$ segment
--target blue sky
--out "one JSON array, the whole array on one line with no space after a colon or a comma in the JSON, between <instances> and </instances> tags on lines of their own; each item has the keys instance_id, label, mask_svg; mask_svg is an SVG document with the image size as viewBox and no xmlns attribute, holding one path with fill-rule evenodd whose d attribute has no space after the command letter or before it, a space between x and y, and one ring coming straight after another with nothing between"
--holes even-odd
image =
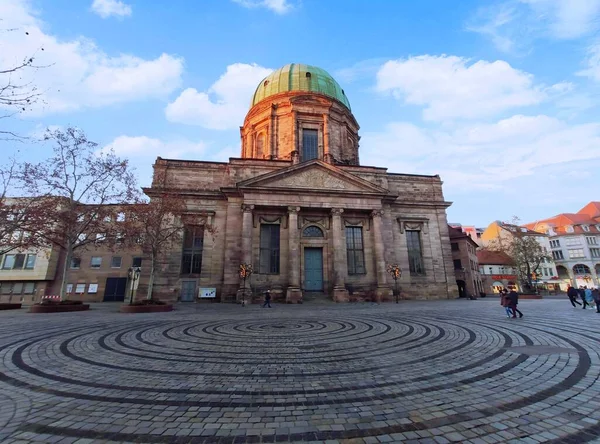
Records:
<instances>
[{"instance_id":1,"label":"blue sky","mask_svg":"<svg viewBox=\"0 0 600 444\"><path fill-rule=\"evenodd\" d=\"M600 0L395 1L379 0L173 0L169 2L121 0L0 0L1 29L17 29L0 33L0 69L32 53L44 68L25 73L25 80L34 82L44 93L44 100L24 115L0 121L4 128L38 136L47 127L72 125L84 128L90 139L131 159L142 185L147 185L155 156L224 161L239 154L239 131L254 88L269 71L291 62L317 65L329 71L344 88L361 128L360 163L388 167L390 172L441 175L446 199L454 203L448 211L449 221L484 226L496 219L506 220L517 214L525 222L577 210L591 200L600 200L600 127L597 103L600 83ZM18 149L24 159L42 159L50 148L40 143L2 142L0 148L7 155Z\"/></svg>"}]
</instances>

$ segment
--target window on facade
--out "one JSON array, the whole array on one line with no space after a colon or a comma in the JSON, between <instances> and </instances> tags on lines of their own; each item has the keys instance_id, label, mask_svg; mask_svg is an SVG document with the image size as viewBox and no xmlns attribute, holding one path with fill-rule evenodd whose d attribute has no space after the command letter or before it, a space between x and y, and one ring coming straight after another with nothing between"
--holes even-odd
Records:
<instances>
[{"instance_id":1,"label":"window on facade","mask_svg":"<svg viewBox=\"0 0 600 444\"><path fill-rule=\"evenodd\" d=\"M454 251L459 251L459 247L458 243L454 242L452 243L451 244L451 250Z\"/></svg>"},{"instance_id":2,"label":"window on facade","mask_svg":"<svg viewBox=\"0 0 600 444\"><path fill-rule=\"evenodd\" d=\"M74 257L71 259L71 263L70 268L73 269L79 269L81 265L81 259L76 257Z\"/></svg>"},{"instance_id":3,"label":"window on facade","mask_svg":"<svg viewBox=\"0 0 600 444\"><path fill-rule=\"evenodd\" d=\"M201 274L202 256L203 249L204 229L202 226L189 226L185 228L184 233L182 258L181 275L197 274Z\"/></svg>"},{"instance_id":4,"label":"window on facade","mask_svg":"<svg viewBox=\"0 0 600 444\"><path fill-rule=\"evenodd\" d=\"M459 259L455 259L453 260L454 264L454 269L457 270L461 270L462 268L462 261Z\"/></svg>"},{"instance_id":5,"label":"window on facade","mask_svg":"<svg viewBox=\"0 0 600 444\"><path fill-rule=\"evenodd\" d=\"M98 284L89 284L88 289L88 294L96 294L98 289Z\"/></svg>"},{"instance_id":6,"label":"window on facade","mask_svg":"<svg viewBox=\"0 0 600 444\"><path fill-rule=\"evenodd\" d=\"M351 275L366 274L366 269L364 259L364 248L362 227L346 227L346 240L347 260L348 274Z\"/></svg>"},{"instance_id":7,"label":"window on facade","mask_svg":"<svg viewBox=\"0 0 600 444\"><path fill-rule=\"evenodd\" d=\"M570 260L571 259L577 258L581 258L585 257L584 250L582 249L569 249L568 251Z\"/></svg>"},{"instance_id":8,"label":"window on facade","mask_svg":"<svg viewBox=\"0 0 600 444\"><path fill-rule=\"evenodd\" d=\"M12 283L8 282L3 282L1 288L1 293L4 294L10 294L12 290Z\"/></svg>"},{"instance_id":9,"label":"window on facade","mask_svg":"<svg viewBox=\"0 0 600 444\"><path fill-rule=\"evenodd\" d=\"M596 237L586 237L586 241L588 245L596 245L598 244L597 239Z\"/></svg>"},{"instance_id":10,"label":"window on facade","mask_svg":"<svg viewBox=\"0 0 600 444\"><path fill-rule=\"evenodd\" d=\"M85 291L86 284L84 283L78 283L76 286L75 290L75 294L83 294Z\"/></svg>"},{"instance_id":11,"label":"window on facade","mask_svg":"<svg viewBox=\"0 0 600 444\"><path fill-rule=\"evenodd\" d=\"M35 291L35 283L33 282L28 282L24 284L23 293L26 294L33 294Z\"/></svg>"},{"instance_id":12,"label":"window on facade","mask_svg":"<svg viewBox=\"0 0 600 444\"><path fill-rule=\"evenodd\" d=\"M561 250L555 250L557 251L552 251L552 253L553 259L557 260L561 260L564 259L563 251Z\"/></svg>"},{"instance_id":13,"label":"window on facade","mask_svg":"<svg viewBox=\"0 0 600 444\"><path fill-rule=\"evenodd\" d=\"M304 237L324 237L324 234L320 227L314 226L309 226L304 229L302 233L303 238Z\"/></svg>"},{"instance_id":14,"label":"window on facade","mask_svg":"<svg viewBox=\"0 0 600 444\"><path fill-rule=\"evenodd\" d=\"M262 133L258 135L256 142L256 153L257 157L260 157L264 155L264 142L265 138L263 133Z\"/></svg>"},{"instance_id":15,"label":"window on facade","mask_svg":"<svg viewBox=\"0 0 600 444\"><path fill-rule=\"evenodd\" d=\"M96 268L96 269L101 267L102 259L102 257L97 256L91 258L90 267L92 268Z\"/></svg>"},{"instance_id":16,"label":"window on facade","mask_svg":"<svg viewBox=\"0 0 600 444\"><path fill-rule=\"evenodd\" d=\"M587 225L582 225L582 230L585 232L589 232L590 230L589 226Z\"/></svg>"},{"instance_id":17,"label":"window on facade","mask_svg":"<svg viewBox=\"0 0 600 444\"><path fill-rule=\"evenodd\" d=\"M581 238L577 237L570 237L572 238L567 238L565 241L566 246L576 246L581 245Z\"/></svg>"},{"instance_id":18,"label":"window on facade","mask_svg":"<svg viewBox=\"0 0 600 444\"><path fill-rule=\"evenodd\" d=\"M16 254L15 257L15 262L13 268L14 269L22 269L24 266L26 255L24 254Z\"/></svg>"},{"instance_id":19,"label":"window on facade","mask_svg":"<svg viewBox=\"0 0 600 444\"><path fill-rule=\"evenodd\" d=\"M34 269L36 260L36 254L28 254L26 260L24 269Z\"/></svg>"},{"instance_id":20,"label":"window on facade","mask_svg":"<svg viewBox=\"0 0 600 444\"><path fill-rule=\"evenodd\" d=\"M66 292L67 294L71 294L73 291L73 284L67 284L66 288Z\"/></svg>"},{"instance_id":21,"label":"window on facade","mask_svg":"<svg viewBox=\"0 0 600 444\"><path fill-rule=\"evenodd\" d=\"M280 270L280 225L276 224L261 224L260 229L260 241L259 272L262 274L279 274Z\"/></svg>"},{"instance_id":22,"label":"window on facade","mask_svg":"<svg viewBox=\"0 0 600 444\"><path fill-rule=\"evenodd\" d=\"M549 272L547 271L550 271L546 268L543 268L542 271L543 271L543 275L545 276L549 276Z\"/></svg>"},{"instance_id":23,"label":"window on facade","mask_svg":"<svg viewBox=\"0 0 600 444\"><path fill-rule=\"evenodd\" d=\"M114 256L111 260L111 268L121 268L122 262L122 257L118 256Z\"/></svg>"},{"instance_id":24,"label":"window on facade","mask_svg":"<svg viewBox=\"0 0 600 444\"><path fill-rule=\"evenodd\" d=\"M590 268L587 266L583 264L578 264L573 267L573 272L578 275L590 274Z\"/></svg>"},{"instance_id":25,"label":"window on facade","mask_svg":"<svg viewBox=\"0 0 600 444\"><path fill-rule=\"evenodd\" d=\"M16 294L18 295L22 293L23 289L23 283L19 282L13 283L12 294Z\"/></svg>"},{"instance_id":26,"label":"window on facade","mask_svg":"<svg viewBox=\"0 0 600 444\"><path fill-rule=\"evenodd\" d=\"M408 250L409 262L409 270L412 275L420 275L425 274L425 270L423 264L422 248L421 245L420 231L416 230L406 230L407 246Z\"/></svg>"},{"instance_id":27,"label":"window on facade","mask_svg":"<svg viewBox=\"0 0 600 444\"><path fill-rule=\"evenodd\" d=\"M591 257L596 258L600 258L600 248L590 248L590 251Z\"/></svg>"},{"instance_id":28,"label":"window on facade","mask_svg":"<svg viewBox=\"0 0 600 444\"><path fill-rule=\"evenodd\" d=\"M121 212L118 212L116 218L117 222L121 222L125 221L125 213Z\"/></svg>"},{"instance_id":29,"label":"window on facade","mask_svg":"<svg viewBox=\"0 0 600 444\"><path fill-rule=\"evenodd\" d=\"M133 257L132 262L132 267L141 267L142 265L142 257Z\"/></svg>"},{"instance_id":30,"label":"window on facade","mask_svg":"<svg viewBox=\"0 0 600 444\"><path fill-rule=\"evenodd\" d=\"M318 130L305 129L301 132L303 133L302 148L302 154L301 152L302 161L306 161L318 158Z\"/></svg>"},{"instance_id":31,"label":"window on facade","mask_svg":"<svg viewBox=\"0 0 600 444\"><path fill-rule=\"evenodd\" d=\"M560 247L560 241L558 240L551 240L550 243L551 248L556 248Z\"/></svg>"}]
</instances>

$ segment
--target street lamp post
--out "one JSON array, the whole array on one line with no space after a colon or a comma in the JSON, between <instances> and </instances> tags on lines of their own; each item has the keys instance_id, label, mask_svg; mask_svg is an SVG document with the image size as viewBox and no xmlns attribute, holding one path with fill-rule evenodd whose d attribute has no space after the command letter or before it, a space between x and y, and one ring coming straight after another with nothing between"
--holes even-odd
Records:
<instances>
[{"instance_id":1,"label":"street lamp post","mask_svg":"<svg viewBox=\"0 0 600 444\"><path fill-rule=\"evenodd\" d=\"M136 288L136 284L139 279L141 271L141 267L130 267L128 270L128 276L130 283L131 288L130 289L130 298L129 305L133 304L134 291Z\"/></svg>"},{"instance_id":2,"label":"street lamp post","mask_svg":"<svg viewBox=\"0 0 600 444\"><path fill-rule=\"evenodd\" d=\"M243 263L239 265L239 274L240 276L243 280L242 305L243 306L247 305L246 304L245 300L246 290L246 280L250 277L253 272L253 268L251 264Z\"/></svg>"},{"instance_id":3,"label":"street lamp post","mask_svg":"<svg viewBox=\"0 0 600 444\"><path fill-rule=\"evenodd\" d=\"M392 277L394 279L395 285L394 284L395 290L394 288L396 303L400 303L399 302L398 279L401 277L402 272L400 267L396 264L391 264L387 266L387 271Z\"/></svg>"}]
</instances>

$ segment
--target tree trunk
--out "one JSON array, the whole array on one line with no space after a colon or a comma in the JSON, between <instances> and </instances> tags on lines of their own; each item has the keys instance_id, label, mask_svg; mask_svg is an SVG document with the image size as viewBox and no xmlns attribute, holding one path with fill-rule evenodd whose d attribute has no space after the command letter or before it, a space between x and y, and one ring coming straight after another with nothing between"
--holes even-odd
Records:
<instances>
[{"instance_id":1,"label":"tree trunk","mask_svg":"<svg viewBox=\"0 0 600 444\"><path fill-rule=\"evenodd\" d=\"M65 260L63 266L63 271L60 289L60 300L62 301L66 300L66 287L68 279L68 272L73 254L73 250L71 245L68 245L67 248Z\"/></svg>"},{"instance_id":2,"label":"tree trunk","mask_svg":"<svg viewBox=\"0 0 600 444\"><path fill-rule=\"evenodd\" d=\"M151 266L149 279L147 295L147 300L151 300L152 299L153 287L155 271L155 264L156 256L154 252L152 252L151 255Z\"/></svg>"}]
</instances>

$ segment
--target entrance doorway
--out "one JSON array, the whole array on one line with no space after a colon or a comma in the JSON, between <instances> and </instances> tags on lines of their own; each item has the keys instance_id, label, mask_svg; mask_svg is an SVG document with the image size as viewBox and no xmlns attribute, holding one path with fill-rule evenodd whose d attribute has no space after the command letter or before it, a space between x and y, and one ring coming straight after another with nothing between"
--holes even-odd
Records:
<instances>
[{"instance_id":1,"label":"entrance doorway","mask_svg":"<svg viewBox=\"0 0 600 444\"><path fill-rule=\"evenodd\" d=\"M127 278L112 278L108 277L110 278L106 278L106 282L103 302L124 302L125 296L127 285Z\"/></svg>"},{"instance_id":2,"label":"entrance doorway","mask_svg":"<svg viewBox=\"0 0 600 444\"><path fill-rule=\"evenodd\" d=\"M323 291L323 248L304 247L304 272L305 276L304 289L306 291Z\"/></svg>"},{"instance_id":3,"label":"entrance doorway","mask_svg":"<svg viewBox=\"0 0 600 444\"><path fill-rule=\"evenodd\" d=\"M460 298L464 298L467 297L466 282L463 280L456 280L457 286L458 286L459 296Z\"/></svg>"},{"instance_id":4,"label":"entrance doorway","mask_svg":"<svg viewBox=\"0 0 600 444\"><path fill-rule=\"evenodd\" d=\"M195 297L196 289L196 280L189 280L187 281L182 281L181 289L180 302L193 302Z\"/></svg>"}]
</instances>

